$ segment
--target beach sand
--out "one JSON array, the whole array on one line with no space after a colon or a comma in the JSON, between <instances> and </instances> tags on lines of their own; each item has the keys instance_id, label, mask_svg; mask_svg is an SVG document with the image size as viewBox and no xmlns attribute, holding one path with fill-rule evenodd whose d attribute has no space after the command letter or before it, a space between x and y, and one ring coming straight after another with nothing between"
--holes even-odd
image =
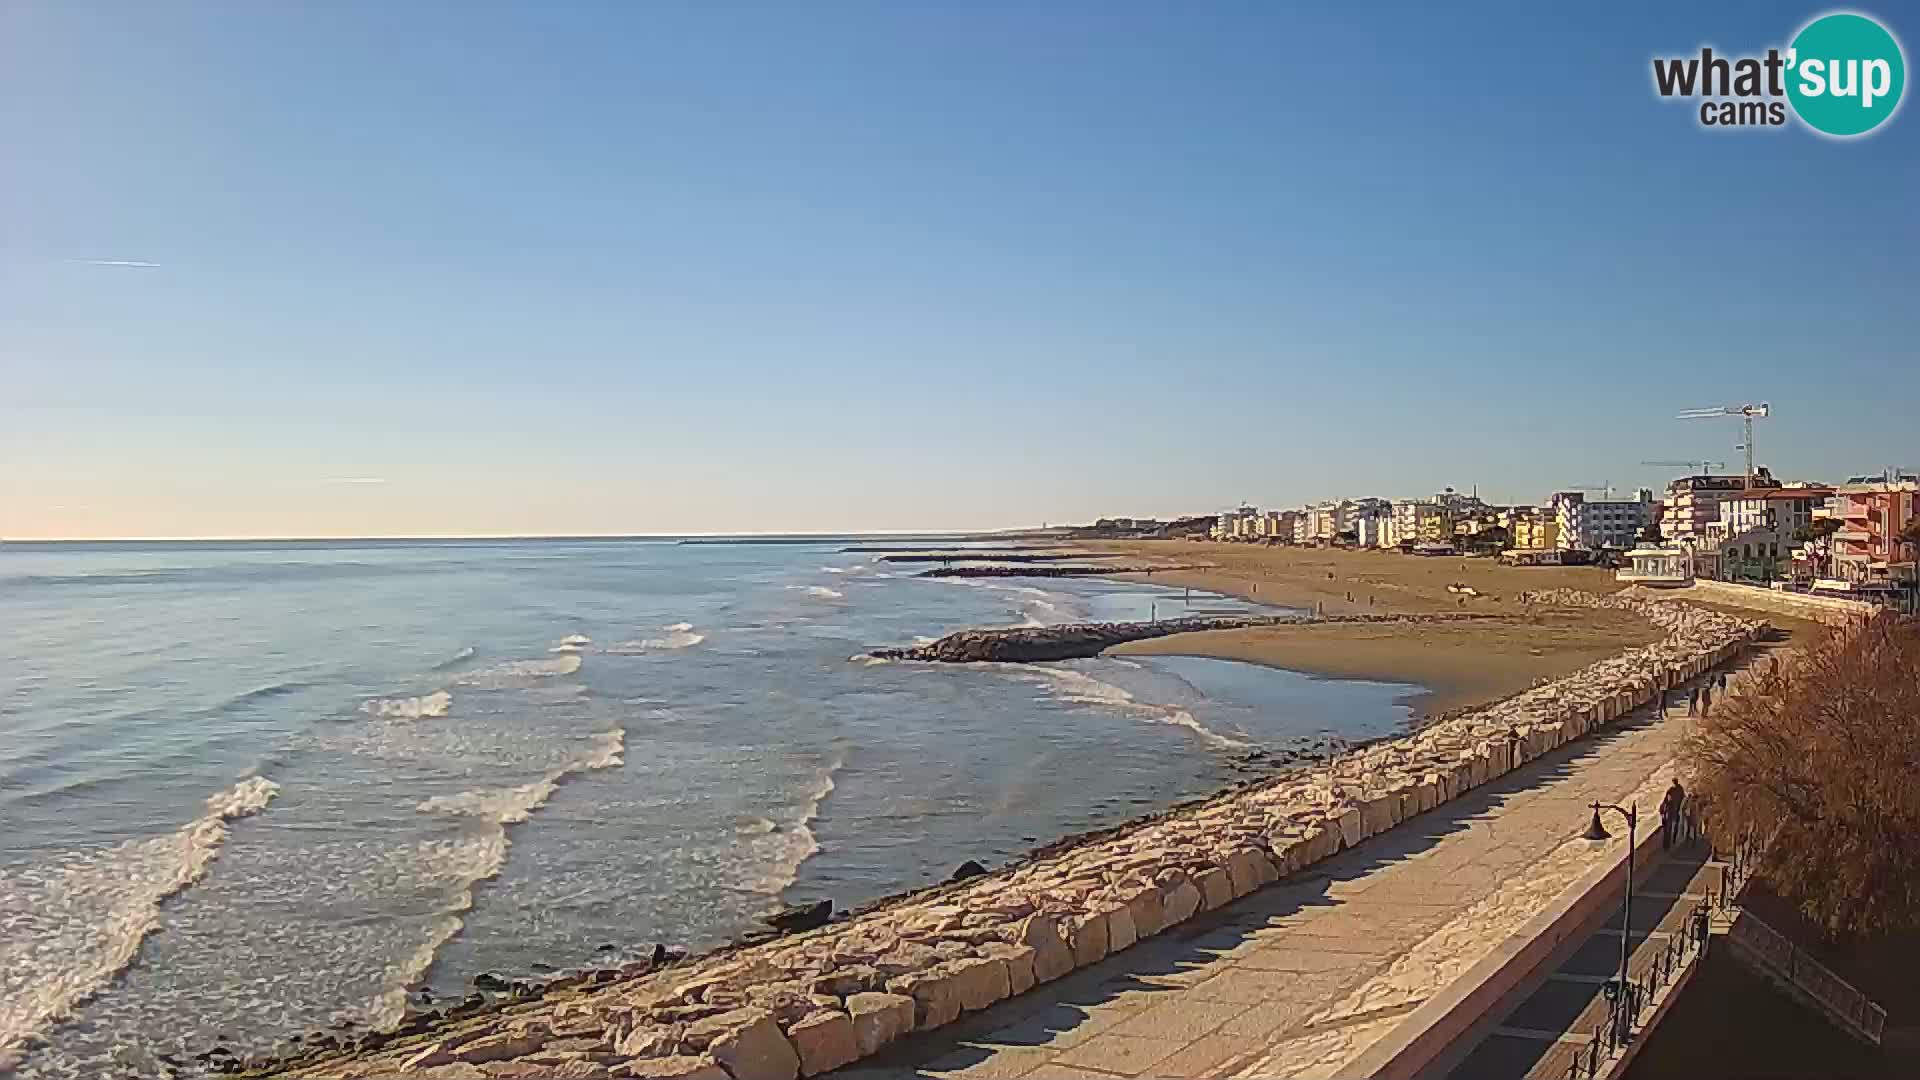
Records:
<instances>
[{"instance_id":1,"label":"beach sand","mask_svg":"<svg viewBox=\"0 0 1920 1080\"><path fill-rule=\"evenodd\" d=\"M1428 689L1410 702L1423 717L1495 700L1659 637L1658 631L1636 614L1601 610L1537 608L1517 601L1522 591L1565 587L1605 593L1617 589L1611 572L1587 567L1510 568L1490 559L1430 558L1373 551L1145 541L1093 545L1099 553L1125 555L1129 562L1210 563L1213 569L1158 571L1148 580L1336 614L1359 612L1402 614L1448 611L1477 611L1495 618L1450 624L1357 624L1307 625L1181 634L1123 645L1110 651L1123 655L1190 655L1259 663L1326 677L1417 683ZM1446 591L1449 584L1468 584L1481 595L1470 598Z\"/></svg>"}]
</instances>

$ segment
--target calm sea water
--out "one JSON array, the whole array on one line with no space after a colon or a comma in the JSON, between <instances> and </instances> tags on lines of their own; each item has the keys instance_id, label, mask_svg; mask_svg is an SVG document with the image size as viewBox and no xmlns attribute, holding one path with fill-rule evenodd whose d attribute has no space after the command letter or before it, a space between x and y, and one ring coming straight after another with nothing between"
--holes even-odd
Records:
<instances>
[{"instance_id":1,"label":"calm sea water","mask_svg":"<svg viewBox=\"0 0 1920 1080\"><path fill-rule=\"evenodd\" d=\"M1046 667L877 664L856 655L967 626L1139 618L1187 604L1175 591L1087 580L931 581L843 546L532 541L0 546L0 1067L28 1076L172 1075L161 1054L262 1049L319 1025L392 1022L412 995L461 996L479 972L522 975L643 955L657 941L697 948L724 941L782 902L829 897L844 905L942 878L968 857L991 863L1067 832L1106 825L1221 786L1248 749L1384 734L1406 722L1405 685L1329 681L1219 661L1094 659ZM1195 595L1192 608L1245 610L1234 600Z\"/></svg>"}]
</instances>

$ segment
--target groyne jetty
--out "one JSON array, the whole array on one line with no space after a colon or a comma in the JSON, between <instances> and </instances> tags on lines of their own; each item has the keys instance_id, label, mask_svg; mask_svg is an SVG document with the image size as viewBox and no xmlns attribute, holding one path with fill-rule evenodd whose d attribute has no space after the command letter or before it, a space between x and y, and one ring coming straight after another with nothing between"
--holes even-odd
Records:
<instances>
[{"instance_id":1,"label":"groyne jetty","mask_svg":"<svg viewBox=\"0 0 1920 1080\"><path fill-rule=\"evenodd\" d=\"M961 630L921 646L877 649L865 654L877 659L953 663L990 662L1046 662L1091 657L1114 645L1184 633L1302 624L1367 623L1399 624L1465 621L1494 617L1478 613L1440 613L1420 615L1373 615L1315 616L1304 614L1182 617L1155 621L1082 623L1037 627L1017 627Z\"/></svg>"},{"instance_id":2,"label":"groyne jetty","mask_svg":"<svg viewBox=\"0 0 1920 1080\"><path fill-rule=\"evenodd\" d=\"M920 572L917 576L931 578L1079 577L1130 574L1149 574L1154 572L1205 569L1197 565L1149 565L1127 566L1067 565L1013 565L945 566Z\"/></svg>"},{"instance_id":3,"label":"groyne jetty","mask_svg":"<svg viewBox=\"0 0 1920 1080\"><path fill-rule=\"evenodd\" d=\"M254 1065L256 1072L331 1080L392 1075L471 1080L484 1077L650 1078L660 1080L794 1080L851 1064L912 1033L929 1031L1082 968L1302 870L1593 731L1737 654L1760 635L1766 624L1687 605L1638 597L1561 594L1540 602L1627 608L1651 620L1665 636L1498 703L1217 797L1041 858L923 891L824 927L658 969L568 980L478 1014L411 1021L406 1031L310 1042L300 1057Z\"/></svg>"}]
</instances>

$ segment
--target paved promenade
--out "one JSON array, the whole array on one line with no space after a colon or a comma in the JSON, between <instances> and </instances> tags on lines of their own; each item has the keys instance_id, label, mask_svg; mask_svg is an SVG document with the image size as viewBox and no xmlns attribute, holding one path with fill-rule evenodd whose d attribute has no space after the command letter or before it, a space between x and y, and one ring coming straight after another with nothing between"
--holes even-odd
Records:
<instances>
[{"instance_id":1,"label":"paved promenade","mask_svg":"<svg viewBox=\"0 0 1920 1080\"><path fill-rule=\"evenodd\" d=\"M1649 707L1314 867L1306 875L1263 889L1114 957L833 1074L839 1080L902 1080L907 1077L1051 1079L1087 1075L1329 1077L1609 856L1619 856L1625 837L1598 846L1580 839L1592 801L1635 802L1652 821L1671 774L1671 757L1685 726L1685 689L1674 690L1665 714Z\"/></svg>"}]
</instances>

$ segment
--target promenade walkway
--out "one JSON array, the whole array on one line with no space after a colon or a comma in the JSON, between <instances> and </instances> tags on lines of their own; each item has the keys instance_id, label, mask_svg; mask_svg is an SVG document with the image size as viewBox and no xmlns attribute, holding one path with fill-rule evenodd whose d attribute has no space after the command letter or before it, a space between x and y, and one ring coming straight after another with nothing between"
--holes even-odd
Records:
<instances>
[{"instance_id":1,"label":"promenade walkway","mask_svg":"<svg viewBox=\"0 0 1920 1080\"><path fill-rule=\"evenodd\" d=\"M1647 708L1341 854L1296 878L1268 887L1111 958L833 1074L836 1080L900 1080L915 1077L991 1080L995 1078L1252 1076L1278 1078L1330 1076L1606 859L1619 856L1625 836L1600 845L1581 840L1593 800L1637 805L1651 819L1672 772L1671 758L1685 727L1685 688L1678 688L1665 711Z\"/></svg>"}]
</instances>

